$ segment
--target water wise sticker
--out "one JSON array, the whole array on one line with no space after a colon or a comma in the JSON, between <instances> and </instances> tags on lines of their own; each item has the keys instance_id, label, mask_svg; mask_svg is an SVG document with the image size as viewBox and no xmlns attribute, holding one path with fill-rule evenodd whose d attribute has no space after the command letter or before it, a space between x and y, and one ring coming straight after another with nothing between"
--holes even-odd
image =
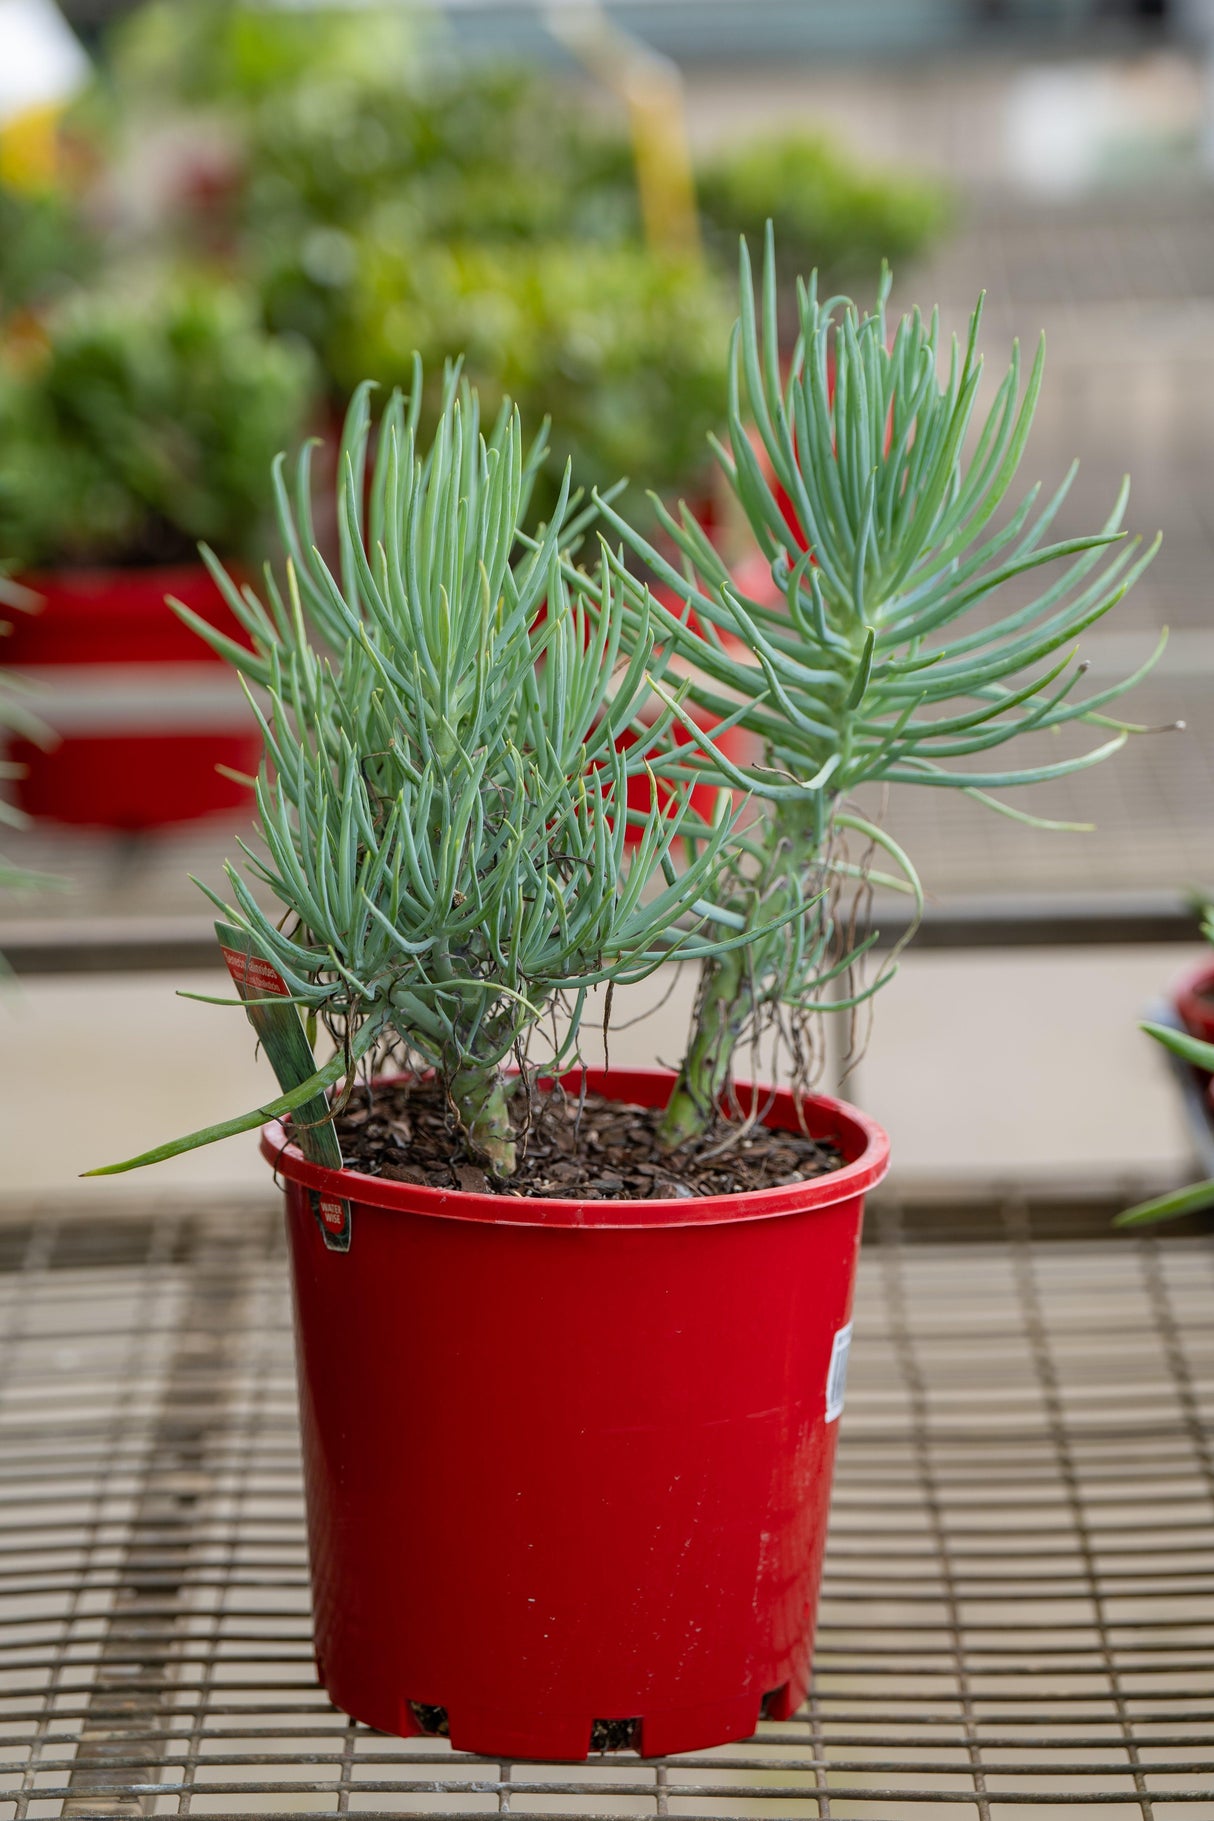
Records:
<instances>
[{"instance_id":1,"label":"water wise sticker","mask_svg":"<svg viewBox=\"0 0 1214 1821\"><path fill-rule=\"evenodd\" d=\"M848 1361L853 1328L851 1322L837 1331L834 1337L826 1383L826 1408L825 1419L828 1424L839 1417L844 1407Z\"/></svg>"},{"instance_id":2,"label":"water wise sticker","mask_svg":"<svg viewBox=\"0 0 1214 1821\"><path fill-rule=\"evenodd\" d=\"M317 1218L326 1247L336 1251L349 1251L352 1228L352 1211L349 1202L331 1194L310 1190L309 1197L314 1214Z\"/></svg>"},{"instance_id":3,"label":"water wise sticker","mask_svg":"<svg viewBox=\"0 0 1214 1821\"><path fill-rule=\"evenodd\" d=\"M282 977L269 961L258 955L240 951L220 944L230 974L237 987L247 991L250 996L259 997L270 995L289 997L291 992Z\"/></svg>"}]
</instances>

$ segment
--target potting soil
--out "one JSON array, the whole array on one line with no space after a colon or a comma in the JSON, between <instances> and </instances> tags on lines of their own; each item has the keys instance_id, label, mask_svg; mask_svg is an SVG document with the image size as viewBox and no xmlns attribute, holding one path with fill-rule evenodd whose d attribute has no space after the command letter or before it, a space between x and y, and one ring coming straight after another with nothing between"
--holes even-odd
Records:
<instances>
[{"instance_id":1,"label":"potting soil","mask_svg":"<svg viewBox=\"0 0 1214 1821\"><path fill-rule=\"evenodd\" d=\"M658 1144L659 1110L558 1092L515 1096L511 1112L519 1134L520 1165L508 1182L494 1179L468 1154L442 1090L433 1079L378 1083L370 1096L359 1086L335 1124L346 1166L368 1175L442 1189L560 1199L676 1199L749 1192L793 1183L841 1168L845 1160L834 1146L795 1132L773 1130L758 1124L740 1132L722 1117L708 1136L671 1154Z\"/></svg>"}]
</instances>

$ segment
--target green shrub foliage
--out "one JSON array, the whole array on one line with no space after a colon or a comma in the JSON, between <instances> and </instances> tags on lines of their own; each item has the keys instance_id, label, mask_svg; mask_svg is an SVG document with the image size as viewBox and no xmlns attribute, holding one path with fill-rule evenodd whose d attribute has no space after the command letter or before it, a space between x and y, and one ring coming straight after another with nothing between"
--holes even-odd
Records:
<instances>
[{"instance_id":1,"label":"green shrub foliage","mask_svg":"<svg viewBox=\"0 0 1214 1821\"><path fill-rule=\"evenodd\" d=\"M60 305L46 320L46 346L9 354L0 369L0 546L21 567L192 560L199 538L231 554L254 551L271 505L267 476L274 454L300 433L315 388L314 365L306 347L267 336L248 297L237 290L202 281L170 283L139 294L122 291L82 294Z\"/></svg>"}]
</instances>

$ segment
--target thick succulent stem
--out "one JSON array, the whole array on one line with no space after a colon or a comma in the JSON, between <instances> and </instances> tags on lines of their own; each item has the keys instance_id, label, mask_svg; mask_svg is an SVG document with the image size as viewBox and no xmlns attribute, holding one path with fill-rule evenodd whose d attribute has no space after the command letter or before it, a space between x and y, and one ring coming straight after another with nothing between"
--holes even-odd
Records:
<instances>
[{"instance_id":1,"label":"thick succulent stem","mask_svg":"<svg viewBox=\"0 0 1214 1821\"><path fill-rule=\"evenodd\" d=\"M470 1149L496 1177L508 1177L514 1173L517 1161L513 1130L509 1117L505 1082L496 1069L484 1070L468 1067L456 1071L449 1079L449 1091L463 1133Z\"/></svg>"},{"instance_id":2,"label":"thick succulent stem","mask_svg":"<svg viewBox=\"0 0 1214 1821\"><path fill-rule=\"evenodd\" d=\"M758 878L731 905L742 916L747 929L755 933L765 924L773 925L772 934L724 953L704 964L695 1008L691 1040L658 1131L661 1144L672 1151L709 1131L731 1078L734 1054L739 1044L756 1026L764 1008L787 995L791 933L781 925L782 914L790 913L803 923L816 889L810 879L795 877L796 855L808 854L816 861L825 849L831 798L816 792L807 804L776 806L767 829L765 857ZM818 930L824 921L818 912Z\"/></svg>"},{"instance_id":3,"label":"thick succulent stem","mask_svg":"<svg viewBox=\"0 0 1214 1821\"><path fill-rule=\"evenodd\" d=\"M734 1051L754 1013L753 988L744 950L737 948L705 963L700 985L691 1039L659 1128L659 1140L664 1148L674 1150L709 1131L730 1078Z\"/></svg>"}]
</instances>

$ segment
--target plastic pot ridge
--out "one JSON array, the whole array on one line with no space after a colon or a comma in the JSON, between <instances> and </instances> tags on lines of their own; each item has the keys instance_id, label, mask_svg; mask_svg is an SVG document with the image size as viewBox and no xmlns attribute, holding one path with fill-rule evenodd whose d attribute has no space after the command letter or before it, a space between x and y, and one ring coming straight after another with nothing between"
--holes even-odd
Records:
<instances>
[{"instance_id":1,"label":"plastic pot ridge","mask_svg":"<svg viewBox=\"0 0 1214 1821\"><path fill-rule=\"evenodd\" d=\"M886 1172L889 1145L882 1130L845 1104L818 1097L807 1104L811 1131L838 1144L848 1162L835 1174L751 1194L669 1201L559 1201L453 1193L310 1166L279 1126L266 1127L261 1145L286 1187L319 1677L338 1706L380 1730L407 1735L446 1725L456 1748L491 1755L577 1761L595 1740L627 1734L647 1757L748 1737L761 1713L788 1716L807 1689L864 1195ZM662 1105L673 1079L664 1071L588 1071L589 1090L628 1104ZM329 1193L353 1203L351 1250L327 1249L313 1201ZM795 1127L792 1095L776 1095L766 1123Z\"/></svg>"}]
</instances>

